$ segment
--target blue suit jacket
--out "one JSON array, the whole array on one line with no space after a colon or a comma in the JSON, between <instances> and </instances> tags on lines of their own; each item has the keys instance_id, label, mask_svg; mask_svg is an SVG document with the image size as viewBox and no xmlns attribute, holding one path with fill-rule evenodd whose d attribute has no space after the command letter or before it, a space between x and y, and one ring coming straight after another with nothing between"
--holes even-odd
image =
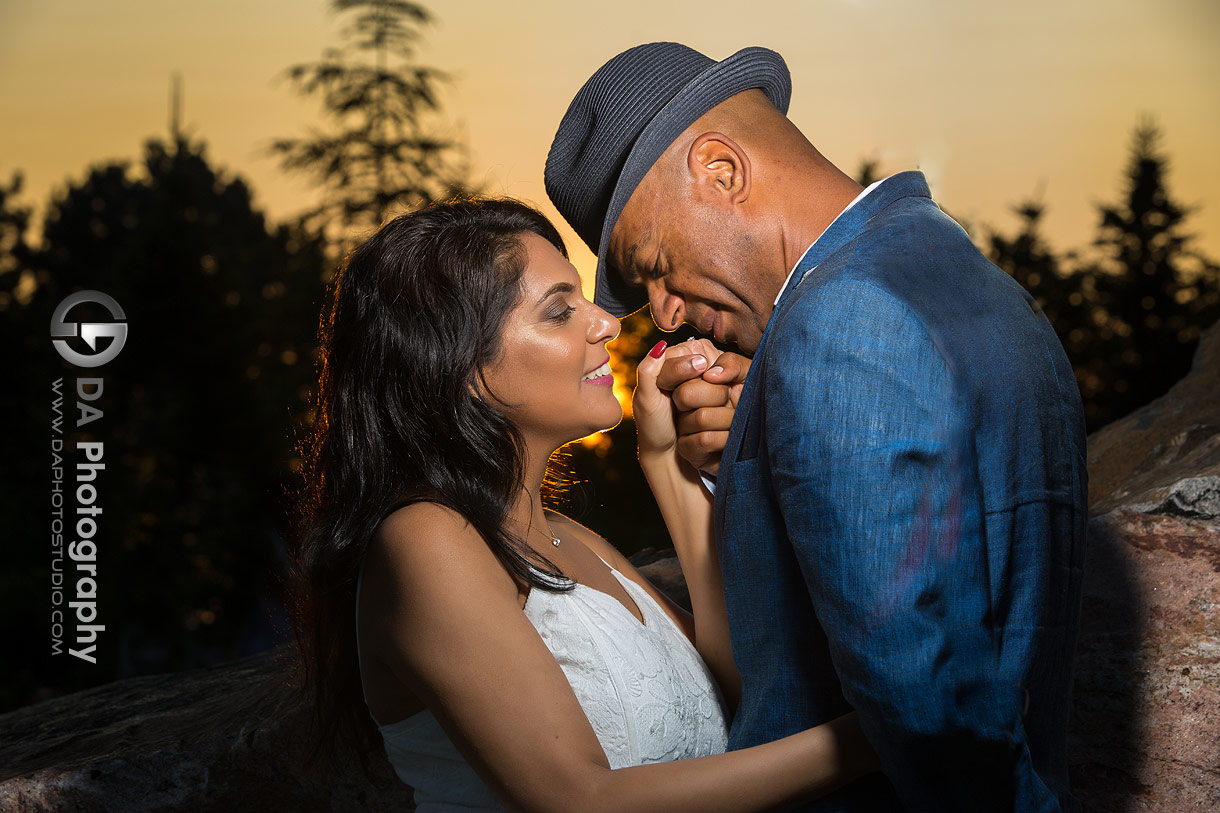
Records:
<instances>
[{"instance_id":1,"label":"blue suit jacket","mask_svg":"<svg viewBox=\"0 0 1220 813\"><path fill-rule=\"evenodd\" d=\"M1035 302L1019 285L982 256L962 229L932 202L921 172L890 177L831 225L807 253L768 323L744 386L716 483L715 512L734 654L743 679L743 695L731 728L730 749L780 738L854 709L885 770L807 807L812 810L926 809L930 810L1077 809L1068 787L1066 745L1073 653L1078 630L1086 511L1085 435L1079 391L1061 345Z\"/></svg>"}]
</instances>

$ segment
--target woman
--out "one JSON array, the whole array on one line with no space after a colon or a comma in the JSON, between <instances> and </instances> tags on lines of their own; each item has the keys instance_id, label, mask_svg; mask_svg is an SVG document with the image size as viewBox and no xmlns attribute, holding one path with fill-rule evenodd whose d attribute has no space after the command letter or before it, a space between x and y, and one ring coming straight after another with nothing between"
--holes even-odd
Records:
<instances>
[{"instance_id":1,"label":"woman","mask_svg":"<svg viewBox=\"0 0 1220 813\"><path fill-rule=\"evenodd\" d=\"M324 328L318 409L306 458L307 486L295 548L294 619L323 738L349 734L365 749L378 745L370 714L398 776L415 788L419 810L516 808L525 810L738 811L769 809L818 795L877 767L852 715L764 746L726 753L724 695L738 695L712 536L710 500L676 455L672 408L655 384L663 344L641 361L635 404L642 467L661 508L690 588L693 618L666 598L603 538L544 507L540 495L552 453L566 443L618 423L622 413L612 391L606 344L618 334L618 321L587 300L558 233L542 215L514 200L456 199L400 216L354 252L336 281Z\"/></svg>"}]
</instances>

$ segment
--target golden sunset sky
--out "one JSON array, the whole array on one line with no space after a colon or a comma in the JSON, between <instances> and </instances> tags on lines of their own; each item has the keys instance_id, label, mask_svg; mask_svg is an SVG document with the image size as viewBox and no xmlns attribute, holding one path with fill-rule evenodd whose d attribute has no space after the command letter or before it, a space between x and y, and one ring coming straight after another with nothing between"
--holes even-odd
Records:
<instances>
[{"instance_id":1,"label":"golden sunset sky","mask_svg":"<svg viewBox=\"0 0 1220 813\"><path fill-rule=\"evenodd\" d=\"M1156 116L1171 163L1170 188L1179 200L1200 207L1189 223L1212 258L1220 257L1220 3L1215 0L1113 0L1109 2L945 0L742 0L578 2L567 0L424 0L437 17L420 48L419 61L453 73L444 101L452 132L469 143L473 182L489 193L513 195L539 204L555 218L541 183L544 158L558 121L575 91L598 66L623 49L649 40L679 40L719 60L750 44L770 47L785 56L793 75L792 119L830 159L852 174L866 156L880 159L882 173L922 168L943 208L975 227L1015 228L1011 207L1037 193L1048 206L1045 230L1056 249L1083 248L1093 238L1097 203L1118 198L1131 132L1142 113ZM20 168L27 178L25 201L42 207L50 193L103 159L138 161L145 138L166 135L171 74L183 74L187 131L207 142L211 161L249 180L259 205L277 220L300 211L312 195L304 179L285 176L263 150L274 137L296 135L322 123L315 103L298 97L280 76L287 66L311 60L339 41L341 22L323 0L214 0L205 4L151 0L9 2L0 3L0 179ZM592 257L565 226L574 261L587 277Z\"/></svg>"}]
</instances>

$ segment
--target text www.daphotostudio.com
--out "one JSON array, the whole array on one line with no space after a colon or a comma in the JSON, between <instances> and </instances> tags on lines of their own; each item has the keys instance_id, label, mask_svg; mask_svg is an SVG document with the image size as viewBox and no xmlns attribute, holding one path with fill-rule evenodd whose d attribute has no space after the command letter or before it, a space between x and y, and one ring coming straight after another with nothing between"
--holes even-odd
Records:
<instances>
[{"instance_id":1,"label":"text www.daphotostudio.com","mask_svg":"<svg viewBox=\"0 0 1220 813\"><path fill-rule=\"evenodd\" d=\"M104 471L104 440L83 440L82 428L104 418L101 399L105 390L105 379L97 374L77 377L67 391L76 398L75 418L65 437L64 416L65 377L58 377L52 383L50 438L51 456L50 500L51 514L51 606L50 623L52 655L64 655L65 625L71 616L74 635L67 645L67 654L95 664L98 634L105 631L105 625L98 622L98 526L103 513L98 491L99 472ZM93 372L119 355L127 338L127 318L116 300L101 291L87 290L73 293L60 302L51 319L50 333L55 350L68 364ZM68 322L69 310L85 302L103 306L115 322ZM76 568L65 585L65 552ZM87 344L91 352L75 350L71 338ZM67 466L72 466L72 484L65 484ZM97 427L89 427L89 435L93 437ZM101 338L110 339L99 349Z\"/></svg>"}]
</instances>

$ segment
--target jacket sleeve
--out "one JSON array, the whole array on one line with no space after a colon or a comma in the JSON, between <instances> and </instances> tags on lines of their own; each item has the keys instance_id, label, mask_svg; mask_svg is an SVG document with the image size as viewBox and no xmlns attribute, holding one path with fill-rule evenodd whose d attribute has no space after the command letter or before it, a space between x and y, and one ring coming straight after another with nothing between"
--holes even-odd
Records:
<instances>
[{"instance_id":1,"label":"jacket sleeve","mask_svg":"<svg viewBox=\"0 0 1220 813\"><path fill-rule=\"evenodd\" d=\"M885 292L863 281L824 282L785 309L770 335L763 384L766 409L766 443L775 494L818 619L826 633L843 691L906 807L939 810L1057 809L1055 797L1032 769L1021 718L1022 689L1000 678L997 631L992 628L984 519L965 399L957 392L952 368L915 315Z\"/></svg>"}]
</instances>

